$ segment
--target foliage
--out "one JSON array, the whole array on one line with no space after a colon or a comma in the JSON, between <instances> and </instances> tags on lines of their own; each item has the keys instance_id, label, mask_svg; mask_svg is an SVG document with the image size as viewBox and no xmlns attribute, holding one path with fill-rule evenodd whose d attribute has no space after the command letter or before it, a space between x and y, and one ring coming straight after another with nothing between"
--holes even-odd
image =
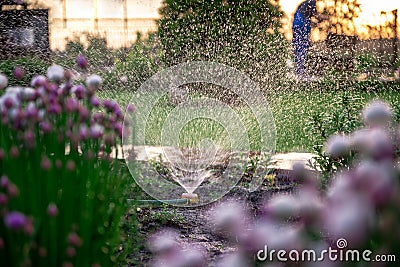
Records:
<instances>
[{"instance_id":1,"label":"foliage","mask_svg":"<svg viewBox=\"0 0 400 267\"><path fill-rule=\"evenodd\" d=\"M275 91L265 94L274 117L275 124L277 131L277 137L276 152L314 152L314 137L309 135L309 123L313 115L317 113L326 114L329 116L330 112L339 105L338 97L344 94L348 94L350 99L358 99L353 103L360 108L360 106L375 98L383 99L390 103L394 108L399 106L398 100L400 96L400 85L395 83L385 83L369 80L370 81L355 83L341 83L339 87L337 83L329 82L310 84L289 84L285 87ZM148 121L151 132L147 140L152 141L156 144L160 142L154 136L159 136L161 119L166 117L171 108L164 103L156 106L152 114L154 113L154 119ZM104 98L111 98L117 101L123 108L127 105L132 97L130 92L113 88L108 90L102 90L98 92L99 97ZM245 112L241 112L242 118L249 127L250 132L253 124L252 117ZM323 144L323 137L316 140L319 145ZM333 103L338 103L333 109Z\"/></svg>"},{"instance_id":2,"label":"foliage","mask_svg":"<svg viewBox=\"0 0 400 267\"><path fill-rule=\"evenodd\" d=\"M165 0L160 11L161 17L158 22L158 32L161 42L166 64L169 66L189 61L213 61L226 64L243 71L262 86L267 86L268 82L277 81L285 72L285 56L288 44L279 30L281 26L280 19L283 14L279 7L266 0L261 1L247 0L236 1L230 0L220 0L209 2L198 0L194 1L182 0L178 1L172 0Z\"/></svg>"},{"instance_id":3,"label":"foliage","mask_svg":"<svg viewBox=\"0 0 400 267\"><path fill-rule=\"evenodd\" d=\"M356 63L356 68L361 71L369 71L378 67L379 65L379 58L374 55L370 53L361 53L363 54L359 54L355 57Z\"/></svg>"},{"instance_id":4,"label":"foliage","mask_svg":"<svg viewBox=\"0 0 400 267\"><path fill-rule=\"evenodd\" d=\"M2 60L0 62L0 72L9 77L8 78L8 82L9 86L13 86L20 83L25 84L29 84L32 78L38 73L44 73L49 63L38 56L25 56L27 57L22 57L14 59ZM24 75L20 81L14 77L14 71L16 67L22 68Z\"/></svg>"},{"instance_id":5,"label":"foliage","mask_svg":"<svg viewBox=\"0 0 400 267\"><path fill-rule=\"evenodd\" d=\"M0 172L1 176L0 197L0 266L114 266L119 260L123 261L129 248L122 252L117 250L122 240L120 233L121 221L126 211L126 190L129 180L129 175L124 164L114 158L118 151L118 146L121 142L123 114L115 101L105 100L102 105L95 94L101 85L101 78L95 74L86 78L86 85L73 83L70 72L55 64L47 70L47 77L35 76L29 87L22 86L6 88L0 99L1 120L0 127ZM0 88L4 87L5 83L1 83Z\"/></svg>"},{"instance_id":6,"label":"foliage","mask_svg":"<svg viewBox=\"0 0 400 267\"><path fill-rule=\"evenodd\" d=\"M113 66L117 52L112 50L107 47L106 39L98 35L88 34L84 34L81 36L72 36L67 43L65 51L57 53L55 57L53 57L54 62L65 67L71 68L75 68L76 60L77 57L82 54L85 55L88 62L88 71L92 72L96 72L103 71L108 67ZM87 39L87 48L81 41L82 36Z\"/></svg>"},{"instance_id":7,"label":"foliage","mask_svg":"<svg viewBox=\"0 0 400 267\"><path fill-rule=\"evenodd\" d=\"M136 41L126 53L124 57L118 57L115 61L115 68L105 76L104 89L112 89L117 88L120 90L136 91L142 84L159 70L163 68L162 61L161 63L162 53L159 47L159 40L155 34L151 34L146 38L144 38L138 33Z\"/></svg>"},{"instance_id":8,"label":"foliage","mask_svg":"<svg viewBox=\"0 0 400 267\"><path fill-rule=\"evenodd\" d=\"M342 34L355 35L355 29L354 19L356 19L361 11L361 6L358 0L336 0L332 1L318 1L318 5L322 6L322 13L329 16L329 23L325 25L321 25L328 28L328 32L336 34Z\"/></svg>"},{"instance_id":9,"label":"foliage","mask_svg":"<svg viewBox=\"0 0 400 267\"><path fill-rule=\"evenodd\" d=\"M327 155L323 145L330 136L338 134L347 134L355 130L360 126L359 117L361 106L360 98L354 96L350 93L345 93L337 97L333 102L331 107L323 112L315 112L311 117L307 125L308 136L314 144L313 151L318 156L313 158L314 162L310 163L312 168L322 173L323 182L325 185L331 174L340 168L348 165L352 157L350 154L345 157L333 158Z\"/></svg>"}]
</instances>

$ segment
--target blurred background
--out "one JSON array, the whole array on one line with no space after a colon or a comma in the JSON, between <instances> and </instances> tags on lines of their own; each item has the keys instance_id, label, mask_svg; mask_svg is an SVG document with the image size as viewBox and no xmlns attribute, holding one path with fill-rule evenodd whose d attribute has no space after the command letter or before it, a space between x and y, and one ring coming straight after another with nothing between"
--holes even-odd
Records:
<instances>
[{"instance_id":1,"label":"blurred background","mask_svg":"<svg viewBox=\"0 0 400 267\"><path fill-rule=\"evenodd\" d=\"M148 33L157 29L156 21L159 17L159 9L162 5L163 0L39 0L26 0L30 8L41 7L49 9L50 34L50 46L52 50L64 50L68 40L75 36L83 38L82 33L89 33L103 36L107 39L107 43L110 48L129 47L136 39L136 32ZM357 35L360 40L393 38L395 34L395 10L400 8L400 0L383 0L379 1L359 0L328 0L324 1L317 1L318 11L334 15L330 21L314 29L312 33L312 40L317 41L324 40L327 36L326 28L339 22L346 25L335 30L337 34ZM282 31L288 39L291 39L291 25L293 18L293 14L301 0L270 1L280 6L284 14L282 18Z\"/></svg>"}]
</instances>

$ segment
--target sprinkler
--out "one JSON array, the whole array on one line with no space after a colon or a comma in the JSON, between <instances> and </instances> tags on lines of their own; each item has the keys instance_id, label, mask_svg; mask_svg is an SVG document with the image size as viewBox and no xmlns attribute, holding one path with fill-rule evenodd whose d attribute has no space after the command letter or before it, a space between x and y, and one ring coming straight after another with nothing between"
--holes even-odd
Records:
<instances>
[{"instance_id":1,"label":"sprinkler","mask_svg":"<svg viewBox=\"0 0 400 267\"><path fill-rule=\"evenodd\" d=\"M199 201L198 195L194 193L183 193L181 197L181 199L187 199L189 202L189 204L197 204Z\"/></svg>"}]
</instances>

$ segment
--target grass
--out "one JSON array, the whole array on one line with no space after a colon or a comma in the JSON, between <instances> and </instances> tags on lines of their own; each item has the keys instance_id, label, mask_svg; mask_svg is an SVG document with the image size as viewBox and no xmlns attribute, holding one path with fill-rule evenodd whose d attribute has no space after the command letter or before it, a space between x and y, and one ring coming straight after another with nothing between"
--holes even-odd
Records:
<instances>
[{"instance_id":1,"label":"grass","mask_svg":"<svg viewBox=\"0 0 400 267\"><path fill-rule=\"evenodd\" d=\"M357 84L358 88L344 87L344 89L337 89L327 90L332 87L324 84L314 85L314 89L306 88L307 85L300 85L305 88L300 88L264 93L274 118L276 130L276 152L283 152L295 151L300 152L312 152L313 141L309 136L307 126L312 114L326 112L337 108L339 98L345 94L349 94L351 99L355 99L356 103L350 103L360 107L360 111L365 104L374 99L381 99L386 101L395 107L399 106L400 92L398 84L368 83ZM190 140L182 141L187 145L189 141L200 140L207 136L214 140L218 137L221 137L221 142L226 144L228 136L225 130L219 125L214 123L194 120L189 123L184 127L182 136L194 135ZM147 133L151 144L155 144L160 143L161 128L167 115L172 111L174 107L167 104L163 103L155 108L151 114L149 122L151 130ZM247 113L248 109L242 107L243 108L234 108L240 118L246 123L249 136L254 137L250 139L252 148L257 147L259 134L257 134L254 119ZM100 91L99 97L115 99L123 107L127 105L133 97L133 93L128 91L118 91ZM318 90L318 85L326 89Z\"/></svg>"}]
</instances>

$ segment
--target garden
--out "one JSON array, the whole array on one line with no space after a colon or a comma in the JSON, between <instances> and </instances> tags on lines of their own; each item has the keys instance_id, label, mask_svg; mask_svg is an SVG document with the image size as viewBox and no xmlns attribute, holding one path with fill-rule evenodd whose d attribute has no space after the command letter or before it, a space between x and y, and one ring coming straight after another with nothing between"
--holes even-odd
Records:
<instances>
[{"instance_id":1,"label":"garden","mask_svg":"<svg viewBox=\"0 0 400 267\"><path fill-rule=\"evenodd\" d=\"M307 69L311 73L317 68L318 79L301 83L291 76L292 47L281 31L283 12L271 1L214 1L207 6L201 1L166 1L161 8L157 31L146 35L138 34L135 42L128 48L110 49L103 37L87 33L87 44L80 43L79 38L71 38L64 51L51 51L50 55L33 54L0 59L0 266L163 266L168 267L239 266L398 266L400 231L400 124L400 61L389 54L380 57L371 51L355 51L349 68L323 61L311 49ZM277 156L295 156L285 165L273 164ZM298 159L307 154L307 160Z\"/></svg>"}]
</instances>

